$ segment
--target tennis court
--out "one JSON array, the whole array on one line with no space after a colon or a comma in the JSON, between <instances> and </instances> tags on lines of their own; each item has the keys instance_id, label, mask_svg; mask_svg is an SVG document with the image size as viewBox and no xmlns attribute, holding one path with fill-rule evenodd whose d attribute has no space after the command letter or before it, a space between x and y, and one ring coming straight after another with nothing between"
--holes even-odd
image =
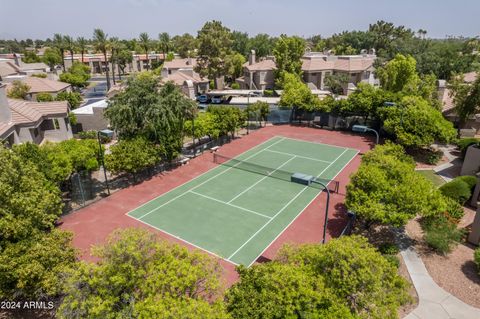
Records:
<instances>
[{"instance_id":1,"label":"tennis court","mask_svg":"<svg viewBox=\"0 0 480 319\"><path fill-rule=\"evenodd\" d=\"M235 264L251 265L315 198L323 189L319 184L304 185L290 180L292 173L302 173L324 182L333 180L355 156L359 152L353 149L292 139L287 137L277 136L266 141L232 159L222 156L221 148L215 158L218 166L129 212L128 216L203 250L211 253ZM311 225L321 232L323 225ZM319 215L324 213L319 209Z\"/></svg>"}]
</instances>

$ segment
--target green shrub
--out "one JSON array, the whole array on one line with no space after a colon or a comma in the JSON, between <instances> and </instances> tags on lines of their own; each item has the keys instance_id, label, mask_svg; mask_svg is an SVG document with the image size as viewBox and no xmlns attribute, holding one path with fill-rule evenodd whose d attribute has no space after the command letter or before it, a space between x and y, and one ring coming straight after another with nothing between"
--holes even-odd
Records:
<instances>
[{"instance_id":1,"label":"green shrub","mask_svg":"<svg viewBox=\"0 0 480 319\"><path fill-rule=\"evenodd\" d=\"M443 185L439 188L443 195L448 197L454 200L463 205L472 195L471 189L467 183L461 180L453 180Z\"/></svg>"},{"instance_id":2,"label":"green shrub","mask_svg":"<svg viewBox=\"0 0 480 319\"><path fill-rule=\"evenodd\" d=\"M478 248L474 251L474 261L476 264L478 268L480 274L480 247Z\"/></svg>"},{"instance_id":3,"label":"green shrub","mask_svg":"<svg viewBox=\"0 0 480 319\"><path fill-rule=\"evenodd\" d=\"M235 82L231 84L231 88L234 89L240 89L240 85L237 83Z\"/></svg>"},{"instance_id":4,"label":"green shrub","mask_svg":"<svg viewBox=\"0 0 480 319\"><path fill-rule=\"evenodd\" d=\"M272 97L274 96L274 92L275 91L266 89L263 91L263 95L266 97Z\"/></svg>"},{"instance_id":5,"label":"green shrub","mask_svg":"<svg viewBox=\"0 0 480 319\"><path fill-rule=\"evenodd\" d=\"M78 137L81 139L98 139L97 133L98 132L94 130L90 130L88 131L83 131L78 133ZM101 135L100 138L102 145L111 141L111 138L107 137L108 136Z\"/></svg>"},{"instance_id":6,"label":"green shrub","mask_svg":"<svg viewBox=\"0 0 480 319\"><path fill-rule=\"evenodd\" d=\"M53 96L49 93L45 92L40 92L42 93L38 93L36 97L37 102L50 102L54 100Z\"/></svg>"},{"instance_id":7,"label":"green shrub","mask_svg":"<svg viewBox=\"0 0 480 319\"><path fill-rule=\"evenodd\" d=\"M397 268L401 267L400 266L400 262L399 258L395 255L384 255L383 257L391 264Z\"/></svg>"},{"instance_id":8,"label":"green shrub","mask_svg":"<svg viewBox=\"0 0 480 319\"><path fill-rule=\"evenodd\" d=\"M459 203L452 199L446 196L445 200L447 204L447 216L451 218L453 221L458 222L464 216L464 212L463 208Z\"/></svg>"},{"instance_id":9,"label":"green shrub","mask_svg":"<svg viewBox=\"0 0 480 319\"><path fill-rule=\"evenodd\" d=\"M466 183L470 188L472 193L475 187L477 182L477 178L474 176L468 175L464 175L466 176L459 176L454 179L455 180L460 180Z\"/></svg>"},{"instance_id":10,"label":"green shrub","mask_svg":"<svg viewBox=\"0 0 480 319\"><path fill-rule=\"evenodd\" d=\"M427 156L426 159L427 164L434 165L435 165L441 160L443 156L443 152L440 150L430 150L430 151Z\"/></svg>"},{"instance_id":11,"label":"green shrub","mask_svg":"<svg viewBox=\"0 0 480 319\"><path fill-rule=\"evenodd\" d=\"M396 255L399 251L399 250L398 246L392 243L384 243L380 245L378 249L383 255Z\"/></svg>"},{"instance_id":12,"label":"green shrub","mask_svg":"<svg viewBox=\"0 0 480 319\"><path fill-rule=\"evenodd\" d=\"M31 75L32 77L43 78L47 78L47 74L43 73L36 73Z\"/></svg>"},{"instance_id":13,"label":"green shrub","mask_svg":"<svg viewBox=\"0 0 480 319\"><path fill-rule=\"evenodd\" d=\"M463 235L463 231L457 228L456 224L450 221L446 216L442 215L438 215L422 220L422 226L424 230L424 238L427 244L433 249L437 252L444 255L450 252L455 245L460 241Z\"/></svg>"},{"instance_id":14,"label":"green shrub","mask_svg":"<svg viewBox=\"0 0 480 319\"><path fill-rule=\"evenodd\" d=\"M457 141L457 143L456 143L462 154L462 157L464 157L469 146L473 145L474 144L480 144L480 139L476 138L462 138Z\"/></svg>"}]
</instances>

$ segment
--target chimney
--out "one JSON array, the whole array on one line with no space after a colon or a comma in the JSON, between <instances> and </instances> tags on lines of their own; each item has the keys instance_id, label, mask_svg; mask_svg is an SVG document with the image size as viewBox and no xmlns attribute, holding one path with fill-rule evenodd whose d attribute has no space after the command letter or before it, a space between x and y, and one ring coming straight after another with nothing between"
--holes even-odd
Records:
<instances>
[{"instance_id":1,"label":"chimney","mask_svg":"<svg viewBox=\"0 0 480 319\"><path fill-rule=\"evenodd\" d=\"M10 110L7 98L6 91L6 85L4 84L0 84L0 122L7 123L11 122L11 110Z\"/></svg>"},{"instance_id":2,"label":"chimney","mask_svg":"<svg viewBox=\"0 0 480 319\"><path fill-rule=\"evenodd\" d=\"M14 57L14 61L16 65L20 67L21 65L21 58L19 54L14 53L13 55Z\"/></svg>"},{"instance_id":3,"label":"chimney","mask_svg":"<svg viewBox=\"0 0 480 319\"><path fill-rule=\"evenodd\" d=\"M252 64L256 63L256 57L255 50L251 50L251 52L249 56L249 65L254 65Z\"/></svg>"}]
</instances>

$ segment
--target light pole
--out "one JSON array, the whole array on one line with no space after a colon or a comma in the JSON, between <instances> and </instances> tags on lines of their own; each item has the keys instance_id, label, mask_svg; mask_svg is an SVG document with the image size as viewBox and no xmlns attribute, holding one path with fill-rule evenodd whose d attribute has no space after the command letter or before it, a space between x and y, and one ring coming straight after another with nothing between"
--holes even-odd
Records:
<instances>
[{"instance_id":1,"label":"light pole","mask_svg":"<svg viewBox=\"0 0 480 319\"><path fill-rule=\"evenodd\" d=\"M323 182L316 180L315 180L312 182L320 184L326 190L327 194L327 198L325 212L325 219L324 223L323 236L322 243L325 244L326 242L326 236L328 221L328 215L330 196L330 192L328 188Z\"/></svg>"},{"instance_id":2,"label":"light pole","mask_svg":"<svg viewBox=\"0 0 480 319\"><path fill-rule=\"evenodd\" d=\"M247 135L249 135L249 107L250 103L249 100L250 96L250 92L248 92L247 95Z\"/></svg>"},{"instance_id":3,"label":"light pole","mask_svg":"<svg viewBox=\"0 0 480 319\"><path fill-rule=\"evenodd\" d=\"M376 144L380 143L379 142L379 133L375 130L366 126L362 125L355 125L352 127L352 131L354 132L365 133L369 131L374 132L376 136Z\"/></svg>"},{"instance_id":4,"label":"light pole","mask_svg":"<svg viewBox=\"0 0 480 319\"><path fill-rule=\"evenodd\" d=\"M101 140L100 136L105 136L111 138L112 138L114 133L113 131L108 129L103 129L105 130L97 131L97 137L99 145L99 158L101 161L103 169L106 187L107 187L107 194L110 195L110 190L107 176L106 171L103 153L102 150Z\"/></svg>"}]
</instances>

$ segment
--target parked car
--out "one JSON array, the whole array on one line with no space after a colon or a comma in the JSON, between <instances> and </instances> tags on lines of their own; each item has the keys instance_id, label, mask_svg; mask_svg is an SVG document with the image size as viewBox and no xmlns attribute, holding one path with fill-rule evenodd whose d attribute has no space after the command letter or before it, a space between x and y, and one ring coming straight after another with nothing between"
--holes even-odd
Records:
<instances>
[{"instance_id":1,"label":"parked car","mask_svg":"<svg viewBox=\"0 0 480 319\"><path fill-rule=\"evenodd\" d=\"M208 103L210 99L209 99L208 95L204 94L197 96L197 101L200 103Z\"/></svg>"},{"instance_id":2,"label":"parked car","mask_svg":"<svg viewBox=\"0 0 480 319\"><path fill-rule=\"evenodd\" d=\"M223 102L223 98L220 96L213 96L211 100L211 103L214 104L222 104Z\"/></svg>"}]
</instances>

